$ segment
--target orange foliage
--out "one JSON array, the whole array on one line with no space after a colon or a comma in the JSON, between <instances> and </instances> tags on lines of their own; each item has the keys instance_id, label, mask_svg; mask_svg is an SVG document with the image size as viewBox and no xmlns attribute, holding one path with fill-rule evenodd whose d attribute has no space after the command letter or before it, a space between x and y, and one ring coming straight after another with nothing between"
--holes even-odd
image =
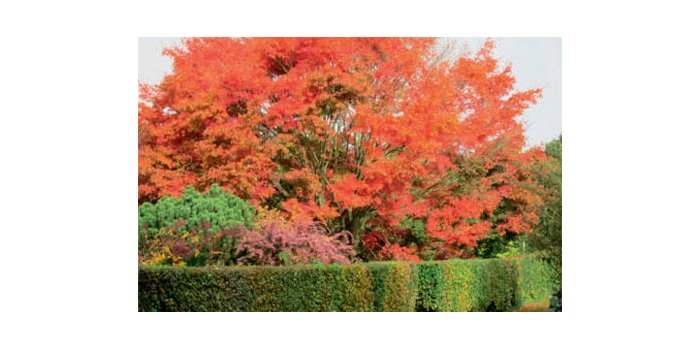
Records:
<instances>
[{"instance_id":1,"label":"orange foliage","mask_svg":"<svg viewBox=\"0 0 700 350\"><path fill-rule=\"evenodd\" d=\"M397 244L385 245L381 252L381 255L389 260L408 261L419 262L420 259L416 254L416 247L403 247Z\"/></svg>"},{"instance_id":2,"label":"orange foliage","mask_svg":"<svg viewBox=\"0 0 700 350\"><path fill-rule=\"evenodd\" d=\"M391 236L405 216L424 219L433 245L443 245L447 251L472 246L489 232L527 233L537 219L536 210L541 203L527 167L543 153L538 149L524 151L524 133L516 118L540 96L540 90L514 91L514 78L509 67L501 68L492 54L493 43L489 41L475 56L464 56L453 62L443 61L435 48L434 38L213 38L186 40L183 47L166 51L174 60L174 71L157 86L142 86L139 108L139 201L148 201L179 193L188 184L203 190L215 183L262 208L282 210L292 220L314 219L352 227L355 236L378 230ZM376 248L399 259L413 259L417 250L401 246L401 236ZM359 212L368 220L357 226ZM500 205L502 214L494 215Z\"/></svg>"}]
</instances>

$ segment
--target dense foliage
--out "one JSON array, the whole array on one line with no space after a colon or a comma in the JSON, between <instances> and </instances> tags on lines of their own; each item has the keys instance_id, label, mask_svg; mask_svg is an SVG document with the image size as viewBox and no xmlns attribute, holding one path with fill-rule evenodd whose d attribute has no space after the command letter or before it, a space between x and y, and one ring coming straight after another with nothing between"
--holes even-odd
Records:
<instances>
[{"instance_id":1,"label":"dense foliage","mask_svg":"<svg viewBox=\"0 0 700 350\"><path fill-rule=\"evenodd\" d=\"M541 254L552 266L556 273L556 280L561 284L562 264L562 137L551 141L545 145L546 159L538 162L539 169L535 172L538 180L542 185L546 192L543 196L544 200L544 205L540 214L540 221L532 235L528 236L527 240L530 246Z\"/></svg>"},{"instance_id":2,"label":"dense foliage","mask_svg":"<svg viewBox=\"0 0 700 350\"><path fill-rule=\"evenodd\" d=\"M241 238L237 250L239 255L238 264L255 265L285 265L305 263L349 263L355 255L351 242L351 237L349 233L343 232L331 235L327 233L323 227L318 224L310 223L299 223L287 224L276 222L262 224L258 230L242 230Z\"/></svg>"},{"instance_id":3,"label":"dense foliage","mask_svg":"<svg viewBox=\"0 0 700 350\"><path fill-rule=\"evenodd\" d=\"M239 257L239 252L237 243L240 239L244 227L238 226L230 229L226 229L213 233L206 230L197 229L192 231L180 232L179 225L163 228L155 234L144 237L139 243L139 263L149 265L203 266L210 265L235 265Z\"/></svg>"},{"instance_id":4,"label":"dense foliage","mask_svg":"<svg viewBox=\"0 0 700 350\"><path fill-rule=\"evenodd\" d=\"M330 234L317 223L264 222L251 229L237 223L227 228L214 231L207 229L208 225L198 226L189 230L181 231L182 223L163 228L154 234L145 236L139 244L139 259L142 264L155 265L201 266L210 265L288 265L306 263L350 263L356 255L351 244L351 235L346 232Z\"/></svg>"},{"instance_id":5,"label":"dense foliage","mask_svg":"<svg viewBox=\"0 0 700 350\"><path fill-rule=\"evenodd\" d=\"M185 189L181 197L164 197L154 204L150 203L145 203L139 206L139 230L140 236L154 237L161 229L177 227L181 232L205 228L213 232L217 232L223 229L241 225L252 227L255 211L250 205L241 199L222 190L217 186L213 186L208 193L200 193L192 188Z\"/></svg>"},{"instance_id":6,"label":"dense foliage","mask_svg":"<svg viewBox=\"0 0 700 350\"><path fill-rule=\"evenodd\" d=\"M281 267L174 268L170 267L140 267L139 272L139 311L408 311L425 310L448 311L504 311L516 309L522 304L546 299L551 292L551 283L548 278L547 265L532 257L525 258L453 260L441 262L428 262L417 264L406 262L379 262L343 265L330 264L300 265Z\"/></svg>"},{"instance_id":7,"label":"dense foliage","mask_svg":"<svg viewBox=\"0 0 700 350\"><path fill-rule=\"evenodd\" d=\"M477 243L483 237L528 234L538 222L538 213L542 200L530 166L544 155L537 147L524 151L523 126L515 119L540 96L540 90L513 91L515 79L509 66L502 66L492 55L493 44L489 42L475 54L448 60L437 49L433 38L212 38L185 40L183 47L167 51L174 60L174 71L157 86L142 86L139 107L139 202L146 203L181 194L188 185L204 192L216 183L263 212L277 212L289 223L317 221L331 232L351 231L355 250L363 260L427 260L474 256ZM159 219L148 219L151 235L166 223Z\"/></svg>"},{"instance_id":8,"label":"dense foliage","mask_svg":"<svg viewBox=\"0 0 700 350\"><path fill-rule=\"evenodd\" d=\"M552 297L552 303L551 310L561 312L562 277L562 136L545 144L546 157L532 164L531 169L540 186L540 195L543 200L543 205L540 210L540 221L531 234L524 237L512 234L500 235L490 234L477 242L476 255L483 258L514 256L526 254L536 254L548 263L553 273L553 281L556 286L556 292Z\"/></svg>"}]
</instances>

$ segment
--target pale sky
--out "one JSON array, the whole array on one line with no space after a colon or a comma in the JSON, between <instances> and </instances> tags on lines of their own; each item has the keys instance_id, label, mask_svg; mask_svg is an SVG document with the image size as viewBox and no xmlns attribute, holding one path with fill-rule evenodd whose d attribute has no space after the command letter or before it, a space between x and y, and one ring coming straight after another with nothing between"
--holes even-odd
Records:
<instances>
[{"instance_id":1,"label":"pale sky","mask_svg":"<svg viewBox=\"0 0 700 350\"><path fill-rule=\"evenodd\" d=\"M511 63L513 73L516 79L516 89L543 88L543 96L538 103L525 111L521 118L525 125L528 145L536 145L558 137L561 132L561 38L494 38L495 44L494 55L505 63ZM172 71L172 63L170 59L162 54L164 48L171 47L179 44L181 38L139 38L139 81L144 83L155 84L159 83L165 75ZM449 38L442 42L449 42L457 47L462 47L465 43L470 53L476 52L484 42L485 38Z\"/></svg>"}]
</instances>

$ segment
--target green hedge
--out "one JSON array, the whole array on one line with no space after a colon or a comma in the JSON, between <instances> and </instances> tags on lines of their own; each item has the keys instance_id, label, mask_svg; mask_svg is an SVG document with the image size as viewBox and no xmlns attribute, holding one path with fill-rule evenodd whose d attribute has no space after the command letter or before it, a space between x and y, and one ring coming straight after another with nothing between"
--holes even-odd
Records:
<instances>
[{"instance_id":1,"label":"green hedge","mask_svg":"<svg viewBox=\"0 0 700 350\"><path fill-rule=\"evenodd\" d=\"M139 267L139 311L506 311L515 309L524 303L545 300L551 293L551 274L545 264L534 258L522 258L455 260L414 264L406 262L377 262L347 265L301 265L285 267L205 267L201 268L163 267Z\"/></svg>"},{"instance_id":2,"label":"green hedge","mask_svg":"<svg viewBox=\"0 0 700 350\"><path fill-rule=\"evenodd\" d=\"M515 292L514 288L517 278L514 265L512 260L482 259L473 261L463 260L454 260L443 262L431 262L418 265L419 287L420 285L417 309L427 311L463 311L508 310L516 305Z\"/></svg>"},{"instance_id":3,"label":"green hedge","mask_svg":"<svg viewBox=\"0 0 700 350\"><path fill-rule=\"evenodd\" d=\"M518 280L519 292L518 297L521 304L528 304L542 301L549 298L554 292L559 282L557 274L550 264L534 257L530 257L521 259L518 265Z\"/></svg>"}]
</instances>

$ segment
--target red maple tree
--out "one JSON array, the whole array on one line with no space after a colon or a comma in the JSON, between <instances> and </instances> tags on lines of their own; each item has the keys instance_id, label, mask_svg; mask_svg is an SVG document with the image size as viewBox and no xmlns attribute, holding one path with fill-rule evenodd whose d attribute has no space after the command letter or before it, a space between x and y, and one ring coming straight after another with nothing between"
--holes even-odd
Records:
<instances>
[{"instance_id":1,"label":"red maple tree","mask_svg":"<svg viewBox=\"0 0 700 350\"><path fill-rule=\"evenodd\" d=\"M493 44L490 40L475 54L447 61L436 48L436 40L428 38L201 38L185 40L182 47L165 51L174 61L174 70L158 86L142 86L139 107L139 201L152 201L166 195L178 195L187 185L203 190L215 183L261 208L283 211L290 220L318 220L336 229L350 229L355 236L375 239L364 248L376 258L415 260L419 250L434 249L438 258L462 256L489 232L527 233L537 221L537 210L541 202L528 168L534 160L544 156L539 148L526 149L523 128L516 118L540 96L541 90L514 91L514 78L509 66L501 67L492 54ZM424 221L429 241L410 239L400 223L407 218Z\"/></svg>"}]
</instances>

